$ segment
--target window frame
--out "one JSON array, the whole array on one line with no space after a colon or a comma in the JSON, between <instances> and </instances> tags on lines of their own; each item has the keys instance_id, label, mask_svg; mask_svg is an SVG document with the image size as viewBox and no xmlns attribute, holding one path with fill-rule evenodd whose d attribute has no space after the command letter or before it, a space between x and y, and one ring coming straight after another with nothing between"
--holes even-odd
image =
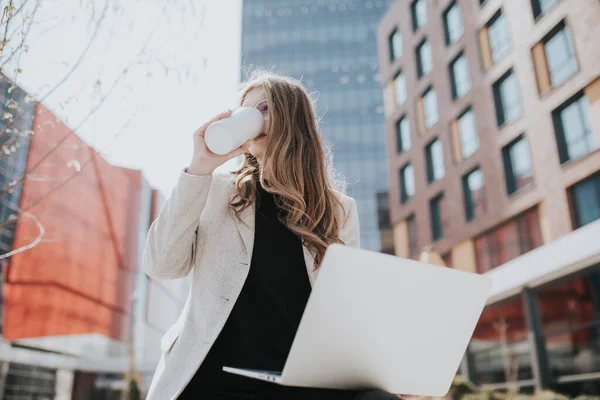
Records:
<instances>
[{"instance_id":1,"label":"window frame","mask_svg":"<svg viewBox=\"0 0 600 400\"><path fill-rule=\"evenodd\" d=\"M412 142L410 125L410 121L407 115L402 115L395 123L396 147L396 154L400 154L409 150L412 148ZM402 123L406 120L408 124L408 133L407 133L409 140L408 146L405 149L405 142L403 138L404 132L402 128Z\"/></svg>"},{"instance_id":2,"label":"window frame","mask_svg":"<svg viewBox=\"0 0 600 400\"><path fill-rule=\"evenodd\" d=\"M560 1L561 0L551 0L555 2L549 7L549 8L544 11L541 5L544 1L545 0L531 0L530 2L532 9L533 18L536 22L551 11Z\"/></svg>"},{"instance_id":3,"label":"window frame","mask_svg":"<svg viewBox=\"0 0 600 400\"><path fill-rule=\"evenodd\" d=\"M415 259L419 256L418 237L416 218L414 213L406 217L407 234L408 238L409 252L409 257Z\"/></svg>"},{"instance_id":4,"label":"window frame","mask_svg":"<svg viewBox=\"0 0 600 400\"><path fill-rule=\"evenodd\" d=\"M402 106L407 101L408 97L406 81L406 76L404 75L402 70L399 70L394 76L393 82L394 88L394 98L396 106ZM402 77L404 89L403 93L403 98L402 102L398 102L398 87L396 82L400 76Z\"/></svg>"},{"instance_id":5,"label":"window frame","mask_svg":"<svg viewBox=\"0 0 600 400\"><path fill-rule=\"evenodd\" d=\"M512 41L510 35L510 31L507 20L501 7L488 21L486 24L488 38L489 48L492 64L493 65L498 63L509 53L512 48ZM504 24L505 30L505 37L508 44L503 52L495 55L490 34L490 31L493 25L500 20L501 18Z\"/></svg>"},{"instance_id":6,"label":"window frame","mask_svg":"<svg viewBox=\"0 0 600 400\"><path fill-rule=\"evenodd\" d=\"M563 18L540 40L543 45L545 61L551 88L559 87L560 86L567 82L579 72L580 68L580 64L578 59L572 34L570 29ZM569 63L574 61L576 68L565 78L561 81L556 83L553 78L553 73L548 62L548 57L547 44L559 34L563 33L566 35L567 41L572 58L569 59Z\"/></svg>"},{"instance_id":7,"label":"window frame","mask_svg":"<svg viewBox=\"0 0 600 400\"><path fill-rule=\"evenodd\" d=\"M456 0L453 0L446 8L443 13L442 16L444 28L444 37L446 48L457 42L464 36L464 23L463 19L462 10ZM450 26L448 18L449 13L455 6L458 10L458 14L460 18L461 28L461 34L453 41L451 41L450 32Z\"/></svg>"},{"instance_id":8,"label":"window frame","mask_svg":"<svg viewBox=\"0 0 600 400\"><path fill-rule=\"evenodd\" d=\"M425 90L421 96L423 107L423 117L424 125L426 129L430 129L434 126L439 122L439 104L437 100L437 93L432 84L425 89ZM427 102L426 100L427 94L433 93L435 101L435 121L430 121L432 124L428 124Z\"/></svg>"},{"instance_id":9,"label":"window frame","mask_svg":"<svg viewBox=\"0 0 600 400\"><path fill-rule=\"evenodd\" d=\"M395 27L388 37L388 46L390 62L393 62L401 58L403 54L403 47L402 36L400 32L398 27ZM396 54L395 49L394 43L395 43L394 39L397 34L399 38L400 48L399 50L400 54Z\"/></svg>"},{"instance_id":10,"label":"window frame","mask_svg":"<svg viewBox=\"0 0 600 400\"><path fill-rule=\"evenodd\" d=\"M474 220L480 215L475 214L474 200L472 195L472 191L469 185L468 181L470 176L474 173L479 172L482 177L482 185L481 189L483 192L482 196L483 198L482 202L484 211L485 211L485 178L482 171L480 166L477 166L462 176L462 184L464 204L465 214L465 218L466 222L470 222Z\"/></svg>"},{"instance_id":11,"label":"window frame","mask_svg":"<svg viewBox=\"0 0 600 400\"><path fill-rule=\"evenodd\" d=\"M497 127L502 127L511 122L521 117L523 112L522 105L519 82L513 68L511 68L506 72L492 84L492 89L496 114ZM519 113L511 119L507 121L506 112L506 101L502 95L502 85L510 78L515 79L515 88L517 92L517 96L519 101Z\"/></svg>"},{"instance_id":12,"label":"window frame","mask_svg":"<svg viewBox=\"0 0 600 400\"><path fill-rule=\"evenodd\" d=\"M442 209L444 197L443 191L429 200L429 207L431 235L432 241L437 241L443 238L444 234L444 226L442 218L443 213Z\"/></svg>"},{"instance_id":13,"label":"window frame","mask_svg":"<svg viewBox=\"0 0 600 400\"><path fill-rule=\"evenodd\" d=\"M569 152L569 141L567 141L566 131L561 117L562 113L568 108L583 100L585 103L587 113L582 114L580 106L578 110L579 117L582 117L588 121L583 121L583 125L587 123L590 127L590 129L584 137L579 140L589 140L594 141L594 134L589 112L589 106L587 98L583 90L578 92L560 105L551 112L553 122L555 137L558 149L560 163L562 164L582 158L594 151L594 147L588 149L586 153L573 158L570 157Z\"/></svg>"},{"instance_id":14,"label":"window frame","mask_svg":"<svg viewBox=\"0 0 600 400\"><path fill-rule=\"evenodd\" d=\"M425 36L417 46L415 50L417 73L417 78L420 79L430 74L433 69L433 57L431 45ZM422 50L425 45L427 45L429 49L430 64L427 71L424 70L424 66L422 54Z\"/></svg>"},{"instance_id":15,"label":"window frame","mask_svg":"<svg viewBox=\"0 0 600 400\"><path fill-rule=\"evenodd\" d=\"M463 110L456 119L460 149L462 160L466 160L478 151L481 145L478 132L477 125L477 121L474 110L473 110L472 106L469 106ZM463 138L460 121L467 113L471 113L474 124L473 128L474 134L475 139L476 137L477 144L476 148L470 154L465 154L464 150L465 146L464 145L466 141Z\"/></svg>"},{"instance_id":16,"label":"window frame","mask_svg":"<svg viewBox=\"0 0 600 400\"><path fill-rule=\"evenodd\" d=\"M588 176L572 185L568 188L568 192L569 206L571 217L571 222L573 229L578 229L588 224L598 220L598 218L580 225L579 222L580 217L580 213L577 206L574 192L576 188L580 185L591 182L595 189L595 193L597 204L600 209L600 171L597 171Z\"/></svg>"},{"instance_id":17,"label":"window frame","mask_svg":"<svg viewBox=\"0 0 600 400\"><path fill-rule=\"evenodd\" d=\"M443 150L443 145L439 137L436 137L427 144L425 148L426 168L427 179L428 183L432 183L441 180L445 175L445 164ZM440 148L441 155L441 159L436 163L434 159L433 146L439 144ZM442 175L436 178L435 171L441 169Z\"/></svg>"},{"instance_id":18,"label":"window frame","mask_svg":"<svg viewBox=\"0 0 600 400\"><path fill-rule=\"evenodd\" d=\"M450 77L451 95L453 101L457 100L464 97L471 89L471 80L469 62L463 49L450 61L448 69ZM466 74L468 78L468 87L463 94L459 96L457 88L458 88L454 67L461 58L465 59L467 69Z\"/></svg>"},{"instance_id":19,"label":"window frame","mask_svg":"<svg viewBox=\"0 0 600 400\"><path fill-rule=\"evenodd\" d=\"M412 24L413 32L417 31L422 27L427 24L428 20L428 11L427 7L426 0L413 0L410 5L411 20ZM422 25L419 25L417 9L417 5L422 2L424 2L421 4L425 4L425 20Z\"/></svg>"},{"instance_id":20,"label":"window frame","mask_svg":"<svg viewBox=\"0 0 600 400\"><path fill-rule=\"evenodd\" d=\"M414 172L414 168L410 162L408 162L401 167L399 171L400 179L399 178L400 184L400 196L401 204L405 204L409 202L413 198L416 191L416 187L413 193L409 195L407 189L406 181L405 176L405 171L410 167L412 174L413 178L413 186L415 183Z\"/></svg>"},{"instance_id":21,"label":"window frame","mask_svg":"<svg viewBox=\"0 0 600 400\"><path fill-rule=\"evenodd\" d=\"M528 140L524 134L521 134L502 148L502 155L506 188L507 195L510 196L515 194L525 187L529 186L533 181L533 169L531 157L531 152ZM530 181L521 186L518 186L517 181L517 176L515 175L512 155L511 151L516 145L523 141L527 147L530 167L529 169L530 173L529 177Z\"/></svg>"}]
</instances>

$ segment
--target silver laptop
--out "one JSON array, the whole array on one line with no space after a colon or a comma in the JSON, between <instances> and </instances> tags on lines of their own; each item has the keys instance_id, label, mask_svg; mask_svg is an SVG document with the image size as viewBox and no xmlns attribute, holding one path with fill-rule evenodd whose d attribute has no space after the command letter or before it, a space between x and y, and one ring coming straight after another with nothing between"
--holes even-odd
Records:
<instances>
[{"instance_id":1,"label":"silver laptop","mask_svg":"<svg viewBox=\"0 0 600 400\"><path fill-rule=\"evenodd\" d=\"M491 289L491 279L484 276L346 246L335 244L328 247L283 370L275 372L224 367L223 371L289 386L343 389L379 389L394 393L428 396L443 396L448 392Z\"/></svg>"}]
</instances>

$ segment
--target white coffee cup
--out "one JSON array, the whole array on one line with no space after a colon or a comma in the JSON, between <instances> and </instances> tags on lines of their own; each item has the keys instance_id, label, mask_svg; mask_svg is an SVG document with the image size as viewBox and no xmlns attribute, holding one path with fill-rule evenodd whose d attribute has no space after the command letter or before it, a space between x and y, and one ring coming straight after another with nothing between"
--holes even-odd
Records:
<instances>
[{"instance_id":1,"label":"white coffee cup","mask_svg":"<svg viewBox=\"0 0 600 400\"><path fill-rule=\"evenodd\" d=\"M262 113L254 107L241 107L234 110L230 117L219 120L211 124L206 130L204 138L206 144L210 151L218 155L224 155L236 149L242 145L247 141L255 138L262 132L264 121Z\"/></svg>"}]
</instances>

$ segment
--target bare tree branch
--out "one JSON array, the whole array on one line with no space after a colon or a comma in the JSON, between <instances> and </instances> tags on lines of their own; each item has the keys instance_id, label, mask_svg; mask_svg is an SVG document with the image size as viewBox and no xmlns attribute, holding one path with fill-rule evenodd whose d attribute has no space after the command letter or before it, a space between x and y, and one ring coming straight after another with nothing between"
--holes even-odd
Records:
<instances>
[{"instance_id":1,"label":"bare tree branch","mask_svg":"<svg viewBox=\"0 0 600 400\"><path fill-rule=\"evenodd\" d=\"M25 211L19 211L20 214L33 220L36 224L39 230L38 237L34 241L29 244L13 250L7 253L0 255L0 260L2 260L35 247L40 243L45 234L45 230L38 218L34 215ZM16 221L18 217L18 214L11 214L7 220L8 223ZM7 224L5 223L3 226Z\"/></svg>"},{"instance_id":2,"label":"bare tree branch","mask_svg":"<svg viewBox=\"0 0 600 400\"><path fill-rule=\"evenodd\" d=\"M95 40L100 30L101 25L106 15L109 1L106 1L101 15L91 37L86 46L71 69L51 89L38 100L41 103L56 91L61 85L65 83L68 79L79 66L87 54ZM4 129L0 132L0 136L5 134L7 129L11 128L20 118L36 104L34 102L32 105L27 107L9 122Z\"/></svg>"}]
</instances>

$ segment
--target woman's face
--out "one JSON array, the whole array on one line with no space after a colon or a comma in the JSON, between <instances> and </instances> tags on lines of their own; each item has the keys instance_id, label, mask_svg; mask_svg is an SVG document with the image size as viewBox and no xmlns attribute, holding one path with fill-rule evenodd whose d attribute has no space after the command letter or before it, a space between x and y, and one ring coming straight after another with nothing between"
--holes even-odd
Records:
<instances>
[{"instance_id":1,"label":"woman's face","mask_svg":"<svg viewBox=\"0 0 600 400\"><path fill-rule=\"evenodd\" d=\"M266 103L266 96L260 88L254 88L247 93L242 105L244 107L257 107L263 113L264 121L262 133L254 139L250 141L248 149L249 153L256 157L259 161L264 157L270 125L268 105Z\"/></svg>"}]
</instances>

